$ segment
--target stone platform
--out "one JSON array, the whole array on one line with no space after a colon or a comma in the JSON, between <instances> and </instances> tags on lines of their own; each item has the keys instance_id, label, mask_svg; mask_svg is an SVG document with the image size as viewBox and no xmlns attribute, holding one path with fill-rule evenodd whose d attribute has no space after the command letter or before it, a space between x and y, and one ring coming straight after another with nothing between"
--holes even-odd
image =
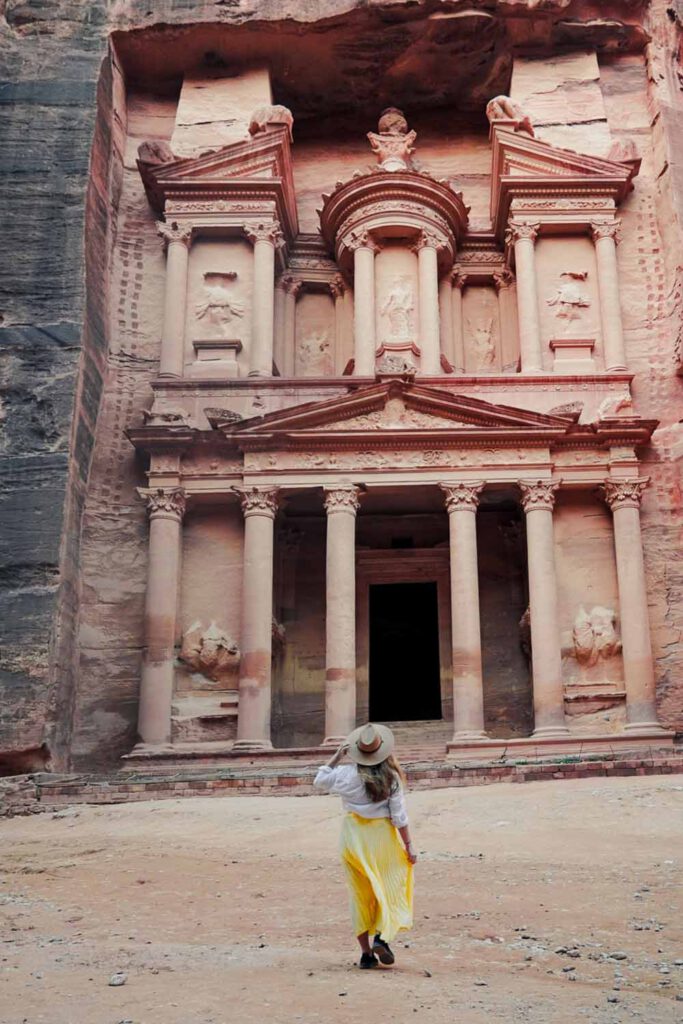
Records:
<instances>
[{"instance_id":1,"label":"stone platform","mask_svg":"<svg viewBox=\"0 0 683 1024\"><path fill-rule=\"evenodd\" d=\"M0 779L0 816L54 811L75 804L108 804L190 796L287 795L305 796L313 794L313 778L321 757L283 760L247 758L223 765L172 764L128 767L112 774L56 774L44 773ZM616 752L529 759L521 757L474 762L448 758L417 760L403 758L410 789L442 788L535 781L683 773L683 744L671 749L657 749L626 755Z\"/></svg>"}]
</instances>

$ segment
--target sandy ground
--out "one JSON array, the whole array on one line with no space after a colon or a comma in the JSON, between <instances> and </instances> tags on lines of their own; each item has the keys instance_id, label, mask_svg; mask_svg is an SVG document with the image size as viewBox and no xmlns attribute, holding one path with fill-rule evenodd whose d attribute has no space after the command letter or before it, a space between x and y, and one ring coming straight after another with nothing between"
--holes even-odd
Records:
<instances>
[{"instance_id":1,"label":"sandy ground","mask_svg":"<svg viewBox=\"0 0 683 1024\"><path fill-rule=\"evenodd\" d=\"M674 776L432 790L408 796L413 830L421 856L416 869L416 927L396 941L397 966L365 973L357 970L355 940L349 935L345 889L337 861L338 801L329 797L187 799L105 807L79 807L48 815L5 821L0 827L2 845L0 1015L1 1024L247 1024L267 1022L428 1022L556 1024L608 1024L636 1020L649 1024L683 1024L683 935L681 890L683 778ZM108 984L117 971L128 976L121 987Z\"/></svg>"}]
</instances>

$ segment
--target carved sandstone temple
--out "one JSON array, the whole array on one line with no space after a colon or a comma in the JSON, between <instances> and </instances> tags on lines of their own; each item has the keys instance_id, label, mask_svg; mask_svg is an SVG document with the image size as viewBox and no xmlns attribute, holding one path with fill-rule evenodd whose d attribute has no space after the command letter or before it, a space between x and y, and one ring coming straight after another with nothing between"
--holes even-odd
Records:
<instances>
[{"instance_id":1,"label":"carved sandstone temple","mask_svg":"<svg viewBox=\"0 0 683 1024\"><path fill-rule=\"evenodd\" d=\"M83 501L74 638L67 763L86 766L230 757L335 744L366 718L396 725L402 746L474 760L671 747L681 720L673 511L679 486L675 351L664 359L663 285L675 247L646 75L645 35L631 4L619 33L612 22L575 38L566 27L586 4L508 4L406 12L398 29L357 11L329 18L329 40L311 25L193 25L113 32L110 163L94 161L93 182L108 182L108 256L89 263L89 294L104 289L108 343L97 373L84 357L83 396L98 377L103 388ZM394 55L358 76L352 42L360 31ZM454 56L490 37L492 57L477 71ZM403 58L398 31L414 33Z\"/></svg>"}]
</instances>

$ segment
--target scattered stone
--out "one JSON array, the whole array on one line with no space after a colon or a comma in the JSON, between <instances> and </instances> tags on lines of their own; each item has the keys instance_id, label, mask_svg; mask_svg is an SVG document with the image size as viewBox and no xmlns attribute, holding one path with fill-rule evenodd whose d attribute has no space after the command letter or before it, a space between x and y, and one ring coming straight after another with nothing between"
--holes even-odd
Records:
<instances>
[{"instance_id":1,"label":"scattered stone","mask_svg":"<svg viewBox=\"0 0 683 1024\"><path fill-rule=\"evenodd\" d=\"M108 985L112 987L117 987L125 985L128 979L128 975L124 972L117 972L111 976L109 980Z\"/></svg>"},{"instance_id":2,"label":"scattered stone","mask_svg":"<svg viewBox=\"0 0 683 1024\"><path fill-rule=\"evenodd\" d=\"M567 965L562 968L562 971L566 973L575 971L577 969L572 965Z\"/></svg>"},{"instance_id":3,"label":"scattered stone","mask_svg":"<svg viewBox=\"0 0 683 1024\"><path fill-rule=\"evenodd\" d=\"M628 959L628 954L622 951L616 951L608 954L609 958L614 960L623 961Z\"/></svg>"},{"instance_id":4,"label":"scattered stone","mask_svg":"<svg viewBox=\"0 0 683 1024\"><path fill-rule=\"evenodd\" d=\"M610 1003L618 1003L619 1001L618 997L613 995L607 997L607 1001Z\"/></svg>"},{"instance_id":5,"label":"scattered stone","mask_svg":"<svg viewBox=\"0 0 683 1024\"><path fill-rule=\"evenodd\" d=\"M430 971L426 969L425 968L423 972L425 977L430 978L432 977L432 975Z\"/></svg>"},{"instance_id":6,"label":"scattered stone","mask_svg":"<svg viewBox=\"0 0 683 1024\"><path fill-rule=\"evenodd\" d=\"M484 981L480 980L476 980L474 983L475 986L482 987L487 987L488 983Z\"/></svg>"}]
</instances>

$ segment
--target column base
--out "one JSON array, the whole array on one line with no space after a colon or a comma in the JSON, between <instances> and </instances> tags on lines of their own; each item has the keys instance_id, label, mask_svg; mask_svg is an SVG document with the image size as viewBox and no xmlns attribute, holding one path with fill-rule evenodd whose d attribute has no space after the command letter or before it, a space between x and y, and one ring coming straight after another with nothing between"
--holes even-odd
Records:
<instances>
[{"instance_id":1,"label":"column base","mask_svg":"<svg viewBox=\"0 0 683 1024\"><path fill-rule=\"evenodd\" d=\"M558 738L562 739L563 738L569 737L570 733L568 728L565 726L558 725L556 726L550 726L540 727L532 732L532 739L539 740Z\"/></svg>"},{"instance_id":2,"label":"column base","mask_svg":"<svg viewBox=\"0 0 683 1024\"><path fill-rule=\"evenodd\" d=\"M624 727L624 732L633 735L647 734L648 736L655 735L659 735L663 737L672 737L676 734L674 732L666 729L655 719L650 721L627 723Z\"/></svg>"},{"instance_id":3,"label":"column base","mask_svg":"<svg viewBox=\"0 0 683 1024\"><path fill-rule=\"evenodd\" d=\"M232 752L254 752L272 750L273 746L272 742L268 740L257 740L237 739L232 746Z\"/></svg>"},{"instance_id":4,"label":"column base","mask_svg":"<svg viewBox=\"0 0 683 1024\"><path fill-rule=\"evenodd\" d=\"M490 739L485 731L481 730L465 730L455 732L452 739L453 744L464 743L489 742Z\"/></svg>"}]
</instances>

